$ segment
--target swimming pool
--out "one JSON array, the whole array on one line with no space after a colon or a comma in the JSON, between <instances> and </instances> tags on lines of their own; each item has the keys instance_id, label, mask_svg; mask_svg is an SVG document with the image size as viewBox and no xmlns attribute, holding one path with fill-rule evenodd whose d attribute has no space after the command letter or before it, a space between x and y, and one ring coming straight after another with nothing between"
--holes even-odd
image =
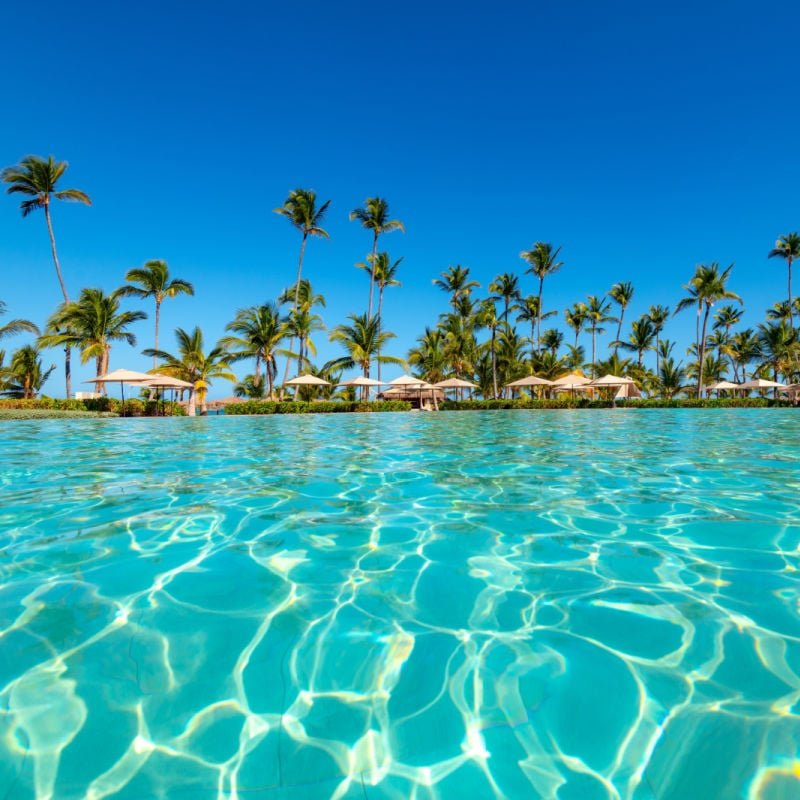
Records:
<instances>
[{"instance_id":1,"label":"swimming pool","mask_svg":"<svg viewBox=\"0 0 800 800\"><path fill-rule=\"evenodd\" d=\"M795 798L800 796L800 503L800 414L791 409L735 410L535 411L189 419L87 420L6 423L0 434L0 798L229 798L482 800L486 798Z\"/></svg>"}]
</instances>

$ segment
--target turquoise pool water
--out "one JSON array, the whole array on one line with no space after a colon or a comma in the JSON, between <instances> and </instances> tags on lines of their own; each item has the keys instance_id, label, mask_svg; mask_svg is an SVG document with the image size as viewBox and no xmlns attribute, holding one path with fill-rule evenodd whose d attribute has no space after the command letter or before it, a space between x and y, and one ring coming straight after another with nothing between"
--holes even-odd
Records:
<instances>
[{"instance_id":1,"label":"turquoise pool water","mask_svg":"<svg viewBox=\"0 0 800 800\"><path fill-rule=\"evenodd\" d=\"M251 418L14 422L0 425L0 799L18 798L443 800L645 798L800 798L800 414L793 410L617 411L346 415Z\"/></svg>"}]
</instances>

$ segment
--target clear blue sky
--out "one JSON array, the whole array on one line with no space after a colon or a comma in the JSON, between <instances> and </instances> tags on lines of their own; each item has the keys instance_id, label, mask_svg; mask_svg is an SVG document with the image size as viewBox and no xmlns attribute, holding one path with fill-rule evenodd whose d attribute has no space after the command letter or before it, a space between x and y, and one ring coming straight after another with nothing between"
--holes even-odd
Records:
<instances>
[{"instance_id":1,"label":"clear blue sky","mask_svg":"<svg viewBox=\"0 0 800 800\"><path fill-rule=\"evenodd\" d=\"M408 229L382 240L393 257L404 256L401 287L386 296L386 326L398 333L395 354L404 355L426 323L433 323L447 299L430 281L451 263L467 264L484 287L497 272L523 269L518 253L539 239L561 244L565 267L546 284L545 306L558 309L628 279L637 285L631 319L654 302L674 305L697 262L736 262L730 287L745 296L749 325L761 321L766 306L785 297L785 267L765 257L778 234L799 228L797 50L794 40L800 15L797 2L417 3L394 4L200 2L189 3L44 3L5 8L2 82L5 116L0 134L0 161L9 165L30 152L69 160L68 185L85 189L95 201L92 208L60 204L53 214L63 268L72 295L87 284L115 289L126 270L154 257L168 260L173 274L194 281L198 295L165 304L163 344L171 348L173 327L201 324L211 343L238 307L273 298L293 280L299 240L286 221L271 212L293 187L310 187L332 202L327 224L331 240L310 242L305 273L328 299L325 321L331 328L351 312L365 310L368 280L352 265L368 253L370 237L346 216L369 195L383 195ZM60 299L41 215L21 220L14 197L0 197L1 296L12 314L43 322ZM138 347L114 346L111 366L146 367L138 350L151 345L152 321L137 325ZM693 333L693 315L671 321L666 334L685 345ZM319 333L319 362L340 353ZM51 394L64 391L60 374L45 387Z\"/></svg>"}]
</instances>

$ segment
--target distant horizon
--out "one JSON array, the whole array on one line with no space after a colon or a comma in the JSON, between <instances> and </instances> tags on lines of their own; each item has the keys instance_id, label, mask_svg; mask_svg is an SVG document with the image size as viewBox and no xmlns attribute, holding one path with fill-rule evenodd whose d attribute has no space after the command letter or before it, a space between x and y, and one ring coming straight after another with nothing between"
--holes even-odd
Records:
<instances>
[{"instance_id":1,"label":"distant horizon","mask_svg":"<svg viewBox=\"0 0 800 800\"><path fill-rule=\"evenodd\" d=\"M61 33L45 63L32 62L21 42L9 41L8 63L25 63L6 92L17 122L3 134L0 168L32 153L70 162L64 184L90 193L92 208L56 204L53 219L64 275L73 300L84 287L118 288L126 271L154 258L168 261L172 275L194 282L197 295L165 302L160 346L170 351L175 327L201 327L211 346L239 308L273 299L294 280L300 236L273 211L295 187L310 188L331 205L325 225L332 239L309 242L303 274L329 301L321 313L329 329L367 308L368 280L353 264L365 260L372 238L347 216L369 196L383 196L407 231L383 237L379 247L402 261L401 286L385 293L385 328L398 334L388 352L404 359L420 334L447 309L447 296L431 283L450 265L467 265L485 297L489 282L502 271L519 273L524 295L538 288L518 254L540 239L562 247L563 268L545 282L545 310L558 310L552 326L565 330L563 308L624 280L636 285L626 325L657 302L674 308L698 263L735 264L728 286L745 300L742 327L756 327L772 304L785 299L786 266L766 257L779 235L800 229L796 182L795 108L784 103L793 90L794 55L773 40L776 28L790 28L799 11L787 2L756 10L745 3L675 4L664 18L629 2L610 11L582 2L569 9L514 5L486 14L410 5L401 17L380 11L369 23L350 8L268 9L245 3L224 18L201 2L190 14L145 3L125 12L90 2L79 13L46 1L40 10ZM4 196L0 206L0 262L7 276L0 297L11 316L42 324L60 301L44 221L38 213L22 220L17 197ZM152 303L128 300L124 307L146 310L151 319L135 324L136 348L114 344L110 366L144 370L153 365L140 351L152 345ZM686 347L694 340L694 314L687 310L667 322L664 335L677 342L675 356L687 364ZM342 353L322 331L315 338L318 365ZM63 395L63 365L53 352L57 369L42 391L54 397ZM73 391L94 374L92 363L81 368L75 356ZM373 29L382 35L378 54L364 49L363 40ZM10 27L21 30L28 18L22 9L10 10ZM215 381L210 397L230 396L233 385ZM19 335L0 344L8 353L30 339ZM606 355L612 331L601 338L599 354ZM239 377L253 370L244 362L234 368Z\"/></svg>"}]
</instances>

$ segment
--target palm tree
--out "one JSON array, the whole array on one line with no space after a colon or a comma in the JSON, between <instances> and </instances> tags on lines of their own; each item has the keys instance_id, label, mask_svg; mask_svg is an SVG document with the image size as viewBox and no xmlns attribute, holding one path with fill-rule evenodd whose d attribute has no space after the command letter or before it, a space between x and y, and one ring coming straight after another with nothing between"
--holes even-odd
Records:
<instances>
[{"instance_id":1,"label":"palm tree","mask_svg":"<svg viewBox=\"0 0 800 800\"><path fill-rule=\"evenodd\" d=\"M561 247L553 249L552 244L538 241L533 244L532 250L520 252L520 257L528 263L529 267L525 272L534 274L539 280L538 296L539 310L539 316L537 320L537 353L541 348L540 337L543 285L545 277L556 272L564 264L558 260Z\"/></svg>"},{"instance_id":2,"label":"palm tree","mask_svg":"<svg viewBox=\"0 0 800 800\"><path fill-rule=\"evenodd\" d=\"M459 302L462 298L468 298L473 288L480 288L480 284L475 281L469 280L469 268L457 264L454 266L449 266L445 272L440 273L442 278L433 279L433 284L451 295L450 303L456 310Z\"/></svg>"},{"instance_id":3,"label":"palm tree","mask_svg":"<svg viewBox=\"0 0 800 800\"><path fill-rule=\"evenodd\" d=\"M110 351L114 341L123 341L132 346L136 345L136 336L127 329L134 323L146 319L147 313L140 311L120 311L119 290L106 295L101 289L87 288L82 290L77 301L64 304L52 315L48 325L48 331L39 340L39 347L63 346L79 348L82 365L94 358L98 378L109 371ZM97 383L96 392L104 391L104 384Z\"/></svg>"},{"instance_id":4,"label":"palm tree","mask_svg":"<svg viewBox=\"0 0 800 800\"><path fill-rule=\"evenodd\" d=\"M800 367L800 339L797 333L792 327L782 321L777 323L760 324L758 337L761 355L771 370L774 381L778 381L779 373L788 378Z\"/></svg>"},{"instance_id":5,"label":"palm tree","mask_svg":"<svg viewBox=\"0 0 800 800\"><path fill-rule=\"evenodd\" d=\"M207 413L207 393L213 379L222 378L236 384L237 378L229 369L229 354L218 344L208 352L204 352L204 343L202 331L198 326L190 332L178 327L175 331L178 349L176 354L148 349L142 351L145 356L155 356L163 362L160 371L165 374L191 383L195 389L190 393L188 413L190 417L195 415L195 402L199 401L202 415Z\"/></svg>"},{"instance_id":6,"label":"palm tree","mask_svg":"<svg viewBox=\"0 0 800 800\"><path fill-rule=\"evenodd\" d=\"M32 322L22 319L13 319L0 326L0 340L12 336L25 332L33 333L38 336L40 332L37 326ZM0 300L0 316L6 315L6 304Z\"/></svg>"},{"instance_id":7,"label":"palm tree","mask_svg":"<svg viewBox=\"0 0 800 800\"><path fill-rule=\"evenodd\" d=\"M660 371L660 336L670 315L670 311L667 306L659 305L651 305L647 314L653 326L655 334L656 370L657 376Z\"/></svg>"},{"instance_id":8,"label":"palm tree","mask_svg":"<svg viewBox=\"0 0 800 800\"><path fill-rule=\"evenodd\" d=\"M501 322L497 315L497 309L494 301L490 298L483 301L480 306L475 320L477 327L486 328L490 331L489 351L491 357L493 397L495 400L498 396L497 365L497 351L496 347L497 337L497 332Z\"/></svg>"},{"instance_id":9,"label":"palm tree","mask_svg":"<svg viewBox=\"0 0 800 800\"><path fill-rule=\"evenodd\" d=\"M579 336L588 320L588 308L584 302L577 302L567 309L565 309L565 320L568 326L573 330L575 335L574 346L577 349Z\"/></svg>"},{"instance_id":10,"label":"palm tree","mask_svg":"<svg viewBox=\"0 0 800 800\"><path fill-rule=\"evenodd\" d=\"M401 286L402 284L395 277L398 271L399 266L403 260L402 257L393 262L391 261L388 252L383 252L377 253L374 268L374 279L378 286L379 291L377 315L379 329L382 325L382 308L385 289L391 286ZM357 266L373 274L373 268L371 264L358 263ZM377 377L379 381L381 377L381 362L377 361Z\"/></svg>"},{"instance_id":11,"label":"palm tree","mask_svg":"<svg viewBox=\"0 0 800 800\"><path fill-rule=\"evenodd\" d=\"M434 383L445 379L448 371L444 348L445 344L445 334L440 330L426 327L424 334L418 338L416 346L409 351L408 362L417 369L423 379L429 382Z\"/></svg>"},{"instance_id":12,"label":"palm tree","mask_svg":"<svg viewBox=\"0 0 800 800\"><path fill-rule=\"evenodd\" d=\"M761 357L761 345L758 337L751 327L733 334L724 351L731 357L734 370L734 380L739 381L739 369L741 369L741 381L745 382L747 378L747 365Z\"/></svg>"},{"instance_id":13,"label":"palm tree","mask_svg":"<svg viewBox=\"0 0 800 800\"><path fill-rule=\"evenodd\" d=\"M368 317L372 318L373 290L375 281L376 257L379 236L384 233L389 233L396 230L405 231L403 223L398 220L389 219L389 208L388 203L385 199L378 197L366 198L364 207L355 209L349 214L350 221L359 221L363 228L373 231L373 243L370 263L372 267L369 296L368 311Z\"/></svg>"},{"instance_id":14,"label":"palm tree","mask_svg":"<svg viewBox=\"0 0 800 800\"><path fill-rule=\"evenodd\" d=\"M275 213L285 217L302 236L298 261L297 276L294 286L293 311L297 311L300 299L302 272L305 249L309 236L315 236L328 239L330 235L321 226L331 201L325 201L318 209L316 194L313 190L301 189L291 191L281 207L274 209ZM289 368L294 340L290 340L284 383L288 378Z\"/></svg>"},{"instance_id":15,"label":"palm tree","mask_svg":"<svg viewBox=\"0 0 800 800\"><path fill-rule=\"evenodd\" d=\"M776 242L774 248L768 253L768 258L779 257L786 261L787 266L788 284L788 307L791 311L793 307L792 280L792 264L794 259L800 256L800 235L795 231L785 235L781 235ZM790 328L793 328L793 317L790 312L789 320Z\"/></svg>"},{"instance_id":16,"label":"palm tree","mask_svg":"<svg viewBox=\"0 0 800 800\"><path fill-rule=\"evenodd\" d=\"M616 337L616 342L620 341L623 322L625 311L633 297L634 293L634 285L630 282L618 282L613 285L608 294L620 307L620 313L618 319L618 325ZM615 343L615 351L619 348Z\"/></svg>"},{"instance_id":17,"label":"palm tree","mask_svg":"<svg viewBox=\"0 0 800 800\"><path fill-rule=\"evenodd\" d=\"M686 372L682 363L675 363L674 357L668 356L662 359L661 367L658 376L658 382L661 392L666 399L671 400L673 396L684 389L684 383L686 379Z\"/></svg>"},{"instance_id":18,"label":"palm tree","mask_svg":"<svg viewBox=\"0 0 800 800\"><path fill-rule=\"evenodd\" d=\"M310 309L302 306L299 309L290 313L286 325L288 331L291 337L298 339L298 373L309 363L308 352L315 356L316 348L311 338L311 333L325 329L320 315L312 313Z\"/></svg>"},{"instance_id":19,"label":"palm tree","mask_svg":"<svg viewBox=\"0 0 800 800\"><path fill-rule=\"evenodd\" d=\"M535 327L537 322L540 318L543 320L553 316L557 313L553 311L540 314L539 297L534 295L529 295L522 299L518 307L519 313L515 321L529 323L531 327L530 346L531 344L531 361L533 361L536 351L536 340Z\"/></svg>"},{"instance_id":20,"label":"palm tree","mask_svg":"<svg viewBox=\"0 0 800 800\"><path fill-rule=\"evenodd\" d=\"M541 340L544 350L548 351L555 357L563 343L564 337L564 333L555 328L544 330Z\"/></svg>"},{"instance_id":21,"label":"palm tree","mask_svg":"<svg viewBox=\"0 0 800 800\"><path fill-rule=\"evenodd\" d=\"M631 333L627 342L618 340L614 342L615 352L619 346L628 351L637 353L637 366L641 368L643 364L644 353L653 349L656 336L655 329L651 319L648 315L642 315L639 320L634 320L631 326Z\"/></svg>"},{"instance_id":22,"label":"palm tree","mask_svg":"<svg viewBox=\"0 0 800 800\"><path fill-rule=\"evenodd\" d=\"M91 205L91 200L85 192L77 189L57 189L58 183L68 168L68 161L56 161L52 155L46 159L31 155L22 159L19 164L5 169L0 174L0 180L10 185L7 194L21 194L30 198L21 202L20 206L23 218L35 211L43 208L45 216L51 247L52 256L64 303L69 303L69 297L60 267L52 223L50 207L53 199L74 202ZM67 398L71 397L71 376L70 351L68 346L65 351L65 377Z\"/></svg>"},{"instance_id":23,"label":"palm tree","mask_svg":"<svg viewBox=\"0 0 800 800\"><path fill-rule=\"evenodd\" d=\"M34 399L55 368L54 364L44 371L39 349L32 345L26 345L15 351L12 355L9 367L0 367L0 380L2 380L2 394L7 397L26 399Z\"/></svg>"},{"instance_id":24,"label":"palm tree","mask_svg":"<svg viewBox=\"0 0 800 800\"><path fill-rule=\"evenodd\" d=\"M255 362L252 385L260 388L260 397L264 395L261 368L263 363L267 386L267 396L272 399L274 383L277 373L277 363L276 358L280 344L288 334L286 322L281 316L277 305L272 302L237 310L234 320L226 325L226 330L236 335L223 337L219 342L220 346L229 352L229 362L252 358Z\"/></svg>"},{"instance_id":25,"label":"palm tree","mask_svg":"<svg viewBox=\"0 0 800 800\"><path fill-rule=\"evenodd\" d=\"M360 315L353 314L348 317L352 324L342 324L336 327L330 334L330 341L342 344L346 351L347 355L330 363L337 368L345 369L360 368L364 377L370 377L370 365L373 359L383 363L404 364L403 359L379 354L387 342L395 338L395 334L380 330L377 319L364 314Z\"/></svg>"},{"instance_id":26,"label":"palm tree","mask_svg":"<svg viewBox=\"0 0 800 800\"><path fill-rule=\"evenodd\" d=\"M154 349L159 350L160 309L164 300L182 294L194 296L194 288L191 283L182 279L170 279L167 262L162 260L151 260L146 262L142 268L135 268L128 271L124 279L132 285L122 287L119 291L120 295L134 296L144 299L153 298L155 302L155 324ZM157 364L154 358L153 366L154 370Z\"/></svg>"},{"instance_id":27,"label":"palm tree","mask_svg":"<svg viewBox=\"0 0 800 800\"><path fill-rule=\"evenodd\" d=\"M596 341L597 333L604 333L605 329L601 327L603 323L615 320L610 314L611 305L610 302L606 301L606 297L590 296L587 298L586 311L586 318L589 325L592 336L592 378L596 377L596 366L597 362L596 353Z\"/></svg>"},{"instance_id":28,"label":"palm tree","mask_svg":"<svg viewBox=\"0 0 800 800\"><path fill-rule=\"evenodd\" d=\"M504 309L502 316L503 320L507 325L509 312L514 309L516 301L521 299L518 276L510 272L506 272L497 276L494 281L489 284L488 289L492 294L491 299L496 302L503 301Z\"/></svg>"},{"instance_id":29,"label":"palm tree","mask_svg":"<svg viewBox=\"0 0 800 800\"><path fill-rule=\"evenodd\" d=\"M741 303L741 298L726 288L726 284L731 272L733 263L720 273L718 263L714 262L709 265L700 265L696 268L695 275L686 286L689 296L682 299L676 307L675 314L687 307L697 304L698 308L698 316L703 309L702 332L697 341L698 359L698 374L697 397L702 397L704 365L706 350L706 336L708 319L711 310L718 301L724 299L731 299Z\"/></svg>"}]
</instances>

